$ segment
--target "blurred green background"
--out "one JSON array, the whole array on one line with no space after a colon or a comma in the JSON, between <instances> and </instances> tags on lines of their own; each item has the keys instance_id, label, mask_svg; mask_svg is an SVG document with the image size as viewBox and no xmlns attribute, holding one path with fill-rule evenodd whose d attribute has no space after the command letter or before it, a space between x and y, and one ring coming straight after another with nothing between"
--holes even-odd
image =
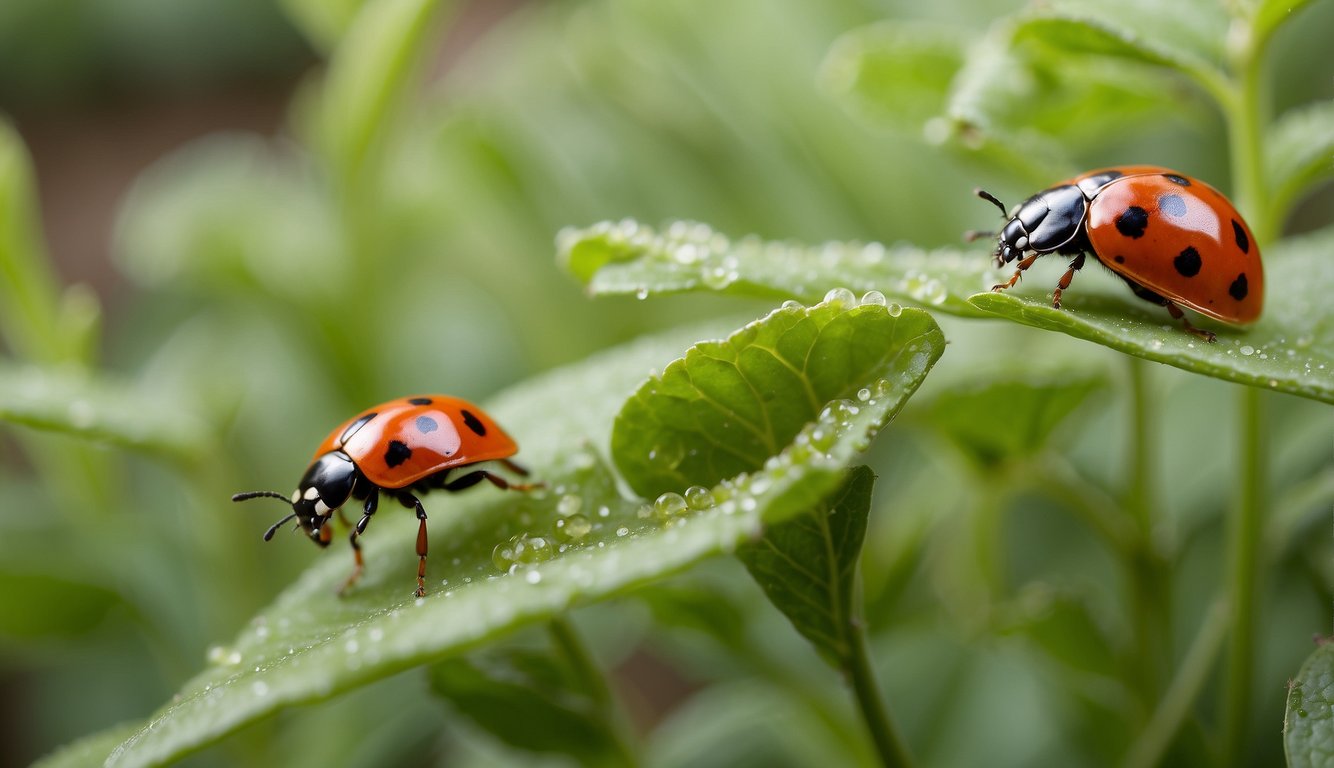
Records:
<instances>
[{"instance_id":1,"label":"blurred green background","mask_svg":"<svg viewBox=\"0 0 1334 768\"><path fill-rule=\"evenodd\" d=\"M777 238L957 244L963 230L991 225L995 211L970 196L976 185L1015 201L1044 182L1040 170L1020 174L990 156L932 143L920 128L872 126L821 89L822 63L839 35L883 18L914 19L973 35L1021 3L821 0L461 2L433 26L430 62L359 164L330 162L331 130L323 63L356 12L357 1L13 0L0 6L0 106L31 150L43 231L59 284L86 286L102 306L98 320L83 289L65 295L65 310L84 318L93 350L53 360L31 352L30 328L5 328L8 367L41 361L77 378L97 370L108 395L145 407L154 423L180 421L183 450L155 456L12 427L0 434L0 764L24 764L77 737L151 712L319 553L289 540L259 541L270 514L229 504L232 491L292 487L324 431L366 405L409 392L441 391L479 400L511 383L655 328L714 314L765 311L769 303L707 297L589 301L553 259L556 232L605 219L699 219L724 232ZM952 345L908 413L871 457L883 480L865 552L865 590L885 686L912 745L929 765L1100 765L1127 734L1088 731L1070 711L1111 710L1073 626L1097 625L1116 638L1119 597L1107 558L1051 499L1017 493L990 500L978 495L996 475L994 457L958 450L956 414L977 381L1030 377L1072 399L1054 415L1050 451L1092 479L1091 495L1115 493L1126 439L1125 360L1105 350L1006 324L941 319ZM656 726L658 765L821 764L831 732L681 617L695 610L732 618L800 683L838 698L837 682L761 600L737 564L723 561L638 597L580 614L643 730ZM262 755L281 765L485 764L533 758L491 744L409 673L247 730L190 761L221 766ZM1222 570L1220 512L1229 500L1231 386L1155 366L1146 375L1159 400L1159 477L1177 556L1180 645L1200 620ZM1325 519L1320 533L1283 554L1267 585L1257 728L1276 732L1286 680L1309 651L1311 634L1328 632L1333 579ZM1132 161L1167 164L1207 179L1228 179L1222 123L1201 103L1188 99L1069 132L1081 167ZM1330 408L1279 396L1271 399L1275 499L1329 479ZM1334 5L1318 4L1274 45L1275 109L1334 96L1334 65L1326 55ZM1002 588L986 594L960 521L983 505L1007 516ZM1328 189L1300 206L1289 232L1329 223ZM1275 741L1256 760L1280 760Z\"/></svg>"}]
</instances>

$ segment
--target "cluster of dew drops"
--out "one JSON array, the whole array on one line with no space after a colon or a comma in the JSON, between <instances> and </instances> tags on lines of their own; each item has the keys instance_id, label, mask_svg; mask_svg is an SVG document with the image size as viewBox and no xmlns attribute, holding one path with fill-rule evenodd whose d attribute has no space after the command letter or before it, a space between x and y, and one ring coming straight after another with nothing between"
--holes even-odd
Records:
<instances>
[{"instance_id":1,"label":"cluster of dew drops","mask_svg":"<svg viewBox=\"0 0 1334 768\"><path fill-rule=\"evenodd\" d=\"M889 251L882 243L828 242L816 247L780 241L767 241L750 234L735 241L704 223L687 221L674 221L661 232L631 219L599 222L586 230L568 228L558 233L558 248L569 254L583 239L600 239L615 250L666 265L677 274L692 276L710 290L723 290L742 278L742 263L762 264L766 273L781 277L780 282L797 294L804 294L828 275L847 271L862 272L879 268L889 257ZM915 269L905 269L893 279L892 289L927 305L941 305L949 298L948 288L936 277ZM957 252L927 255L929 263L972 272L973 266L960 264ZM987 289L996 282L996 274L984 274L979 290ZM634 295L643 300L650 295L651 289L642 285ZM892 279L886 274L879 279Z\"/></svg>"}]
</instances>

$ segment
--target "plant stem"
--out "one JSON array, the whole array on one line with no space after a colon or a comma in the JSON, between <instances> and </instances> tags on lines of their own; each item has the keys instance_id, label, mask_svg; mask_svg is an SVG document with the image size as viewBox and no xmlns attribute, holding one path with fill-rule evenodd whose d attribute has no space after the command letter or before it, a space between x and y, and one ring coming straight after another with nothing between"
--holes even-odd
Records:
<instances>
[{"instance_id":1,"label":"plant stem","mask_svg":"<svg viewBox=\"0 0 1334 768\"><path fill-rule=\"evenodd\" d=\"M1266 427L1261 390L1245 387L1240 389L1237 400L1240 438L1236 496L1228 518L1227 583L1231 613L1226 684L1224 696L1222 754L1233 764L1243 763L1248 753L1248 728L1251 718L1255 645L1255 624L1259 562L1263 541L1263 522L1266 518L1264 491L1266 484L1265 445ZM1234 52L1233 67L1237 80L1233 98L1223 105L1229 122L1229 143L1238 202L1261 246L1271 241L1277 228L1265 203L1266 188L1261 137L1267 105L1260 41L1253 38Z\"/></svg>"},{"instance_id":2,"label":"plant stem","mask_svg":"<svg viewBox=\"0 0 1334 768\"><path fill-rule=\"evenodd\" d=\"M1159 764L1208 680L1223 644L1229 617L1226 600L1220 598L1213 601L1173 680L1155 709L1144 730L1132 745L1121 765L1125 768L1150 768Z\"/></svg>"},{"instance_id":3,"label":"plant stem","mask_svg":"<svg viewBox=\"0 0 1334 768\"><path fill-rule=\"evenodd\" d=\"M1161 696L1161 682L1166 678L1171 644L1170 631L1171 571L1159 552L1156 538L1157 516L1155 512L1156 482L1154 471L1158 458L1152 427L1157 421L1146 362L1131 357L1128 366L1131 389L1132 428L1127 463L1130 473L1128 506L1137 531L1128 561L1136 640L1136 681L1142 702L1148 707Z\"/></svg>"},{"instance_id":4,"label":"plant stem","mask_svg":"<svg viewBox=\"0 0 1334 768\"><path fill-rule=\"evenodd\" d=\"M584 683L608 726L608 731L614 736L615 756L619 764L627 766L637 765L638 761L628 735L629 730L618 706L606 676L595 662L569 620L565 616L559 615L547 622L548 631L556 650L569 664L576 674Z\"/></svg>"},{"instance_id":5,"label":"plant stem","mask_svg":"<svg viewBox=\"0 0 1334 768\"><path fill-rule=\"evenodd\" d=\"M1244 762L1253 693L1253 671L1256 646L1255 629L1259 559L1264 536L1265 438L1265 421L1261 390L1248 387L1239 392L1240 444L1237 497L1231 512L1228 536L1228 587L1231 611L1230 642L1227 663L1227 687L1225 696L1223 754L1236 764Z\"/></svg>"},{"instance_id":6,"label":"plant stem","mask_svg":"<svg viewBox=\"0 0 1334 768\"><path fill-rule=\"evenodd\" d=\"M844 660L845 670L855 695L860 713L883 765L889 768L907 767L913 764L904 744L884 704L883 696L871 665L867 645L864 624L859 618L849 621L849 634L848 653Z\"/></svg>"}]
</instances>

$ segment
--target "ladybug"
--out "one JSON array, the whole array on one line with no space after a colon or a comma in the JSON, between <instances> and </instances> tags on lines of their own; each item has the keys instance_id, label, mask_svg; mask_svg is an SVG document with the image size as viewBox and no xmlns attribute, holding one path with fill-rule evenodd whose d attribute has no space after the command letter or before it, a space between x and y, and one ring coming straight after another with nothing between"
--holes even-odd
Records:
<instances>
[{"instance_id":1,"label":"ladybug","mask_svg":"<svg viewBox=\"0 0 1334 768\"><path fill-rule=\"evenodd\" d=\"M994 292L1011 288L1038 257L1050 253L1073 257L1053 294L1053 308L1061 307L1061 297L1089 254L1124 280L1138 297L1164 307L1191 332L1213 343L1215 334L1189 324L1178 304L1225 323L1246 324L1258 319L1264 305L1264 278L1259 249L1247 224L1227 198L1206 183L1166 168L1138 165L1090 171L1035 194L1011 212L996 197L980 189L975 194L999 207L1006 221L999 233L968 233L968 239L997 236L995 256L998 267L1018 260L1016 272L1007 282L993 286Z\"/></svg>"},{"instance_id":2,"label":"ladybug","mask_svg":"<svg viewBox=\"0 0 1334 768\"><path fill-rule=\"evenodd\" d=\"M414 510L419 521L416 549L419 559L416 596L424 596L427 549L427 514L417 496L433 489L460 491L485 480L499 488L526 491L541 485L515 483L481 468L450 478L452 471L495 459L517 474L526 476L529 472L507 458L517 453L517 444L482 409L460 398L438 395L398 398L364 411L333 430L316 451L313 459L291 496L271 491L240 492L232 497L233 502L262 497L278 498L291 505L293 512L271 526L263 536L268 542L279 527L296 517L300 529L323 548L332 541L332 516L350 500L362 501L362 516L352 529L349 540L355 556L355 568L339 590L341 595L360 577L364 566L359 542L383 494Z\"/></svg>"}]
</instances>

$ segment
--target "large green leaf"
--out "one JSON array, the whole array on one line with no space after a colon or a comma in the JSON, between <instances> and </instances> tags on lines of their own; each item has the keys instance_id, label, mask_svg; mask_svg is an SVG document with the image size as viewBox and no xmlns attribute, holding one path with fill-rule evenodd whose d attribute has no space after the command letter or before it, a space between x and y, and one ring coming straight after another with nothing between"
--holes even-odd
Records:
<instances>
[{"instance_id":1,"label":"large green leaf","mask_svg":"<svg viewBox=\"0 0 1334 768\"><path fill-rule=\"evenodd\" d=\"M715 334L718 329L679 331L617 349L519 386L491 404L489 411L521 441L521 459L548 488L528 495L482 487L459 495L426 497L432 543L427 597L412 597L416 560L412 553L413 517L383 510L364 538L366 577L341 600L333 592L351 566L345 551L322 558L230 643L209 653L211 664L108 756L109 766L143 766L174 760L286 706L318 701L400 671L468 649L527 624L559 615L573 606L619 593L680 570L758 535L763 520L819 502L866 446L870 435L898 411L944 347L940 334L925 313L904 309L900 322L920 328L919 334L899 340L917 344L863 381L847 381L837 392L876 386L877 377L891 377L863 403L836 402L748 473L727 479L711 490L686 488L655 502L622 496L605 458L616 411L647 371L664 368L692 340ZM831 325L880 325L889 315L885 308L825 306L808 310ZM760 338L806 309L784 309L745 327L738 335ZM47 765L88 765L86 750L55 755ZM277 540L290 547L304 546L283 535Z\"/></svg>"},{"instance_id":2,"label":"large green leaf","mask_svg":"<svg viewBox=\"0 0 1334 768\"><path fill-rule=\"evenodd\" d=\"M582 230L566 229L558 237L559 257L571 273L584 282L592 295L640 295L700 290L815 302L838 286L859 293L875 290L892 299L934 307L954 314L984 316L967 302L967 297L994 284L1003 274L989 267L991 261L981 245L974 254L954 249L928 250L909 245L831 242L816 246L762 240L751 236L733 239L699 222L674 221L660 231L631 220L603 222Z\"/></svg>"},{"instance_id":3,"label":"large green leaf","mask_svg":"<svg viewBox=\"0 0 1334 768\"><path fill-rule=\"evenodd\" d=\"M756 470L795 438L805 426L817 420L864 419L869 412L881 424L897 411L883 411L887 400L896 410L903 396L873 398L877 393L913 391L943 350L943 335L928 314L919 310L890 310L882 304L859 305L850 297L809 308L789 305L722 341L701 343L642 386L617 415L611 449L621 473L635 491L647 497L691 486L710 486L739 473Z\"/></svg>"},{"instance_id":4,"label":"large green leaf","mask_svg":"<svg viewBox=\"0 0 1334 768\"><path fill-rule=\"evenodd\" d=\"M1278 242L1265 250L1267 306L1261 320L1246 329L1209 324L1218 334L1218 342L1210 345L1187 333L1161 309L1135 298L1120 281L1098 269L1084 268L1065 295L1062 310L1050 307L1050 293L1063 267L1055 258L1037 262L1022 284L1004 293L986 290L1007 275L993 267L985 244L972 251L953 249L924 250L904 245L833 243L816 246L766 242L755 238L731 239L702 224L680 222L668 225L663 233L628 220L561 233L561 252L570 271L584 280L593 294L633 294L695 290L805 299L842 287L915 303L941 311L973 317L993 315L1099 343L1122 352L1214 377L1334 403L1334 316L1328 310L1321 286L1334 285L1334 228Z\"/></svg>"},{"instance_id":5,"label":"large green leaf","mask_svg":"<svg viewBox=\"0 0 1334 768\"><path fill-rule=\"evenodd\" d=\"M1051 308L1049 290L1029 288L1000 293L986 292L969 298L976 307L1025 324L1083 338L1132 355L1214 377L1334 403L1334 316L1322 291L1334 282L1334 228L1310 235L1281 241L1266 250L1266 309L1260 320L1244 330L1211 325L1218 333L1217 343L1206 343L1186 333L1160 309L1130 297L1118 280L1089 280L1088 269L1075 280L1078 298L1067 292L1062 309Z\"/></svg>"},{"instance_id":6,"label":"large green leaf","mask_svg":"<svg viewBox=\"0 0 1334 768\"><path fill-rule=\"evenodd\" d=\"M1334 758L1334 644L1326 643L1317 648L1304 663L1295 680L1290 682L1284 726L1284 742L1288 763L1291 768L1313 768L1330 765Z\"/></svg>"},{"instance_id":7,"label":"large green leaf","mask_svg":"<svg viewBox=\"0 0 1334 768\"><path fill-rule=\"evenodd\" d=\"M854 579L865 533L875 475L864 465L850 471L842 486L823 503L765 530L763 537L738 549L737 554L773 604L832 666L846 671L859 631L854 612Z\"/></svg>"},{"instance_id":8,"label":"large green leaf","mask_svg":"<svg viewBox=\"0 0 1334 768\"><path fill-rule=\"evenodd\" d=\"M189 461L202 457L209 442L210 429L199 416L180 404L168 404L122 384L93 378L64 369L50 369L34 367L14 368L0 366L0 420L42 430L74 435L97 442L104 442L154 454L178 461Z\"/></svg>"}]
</instances>

